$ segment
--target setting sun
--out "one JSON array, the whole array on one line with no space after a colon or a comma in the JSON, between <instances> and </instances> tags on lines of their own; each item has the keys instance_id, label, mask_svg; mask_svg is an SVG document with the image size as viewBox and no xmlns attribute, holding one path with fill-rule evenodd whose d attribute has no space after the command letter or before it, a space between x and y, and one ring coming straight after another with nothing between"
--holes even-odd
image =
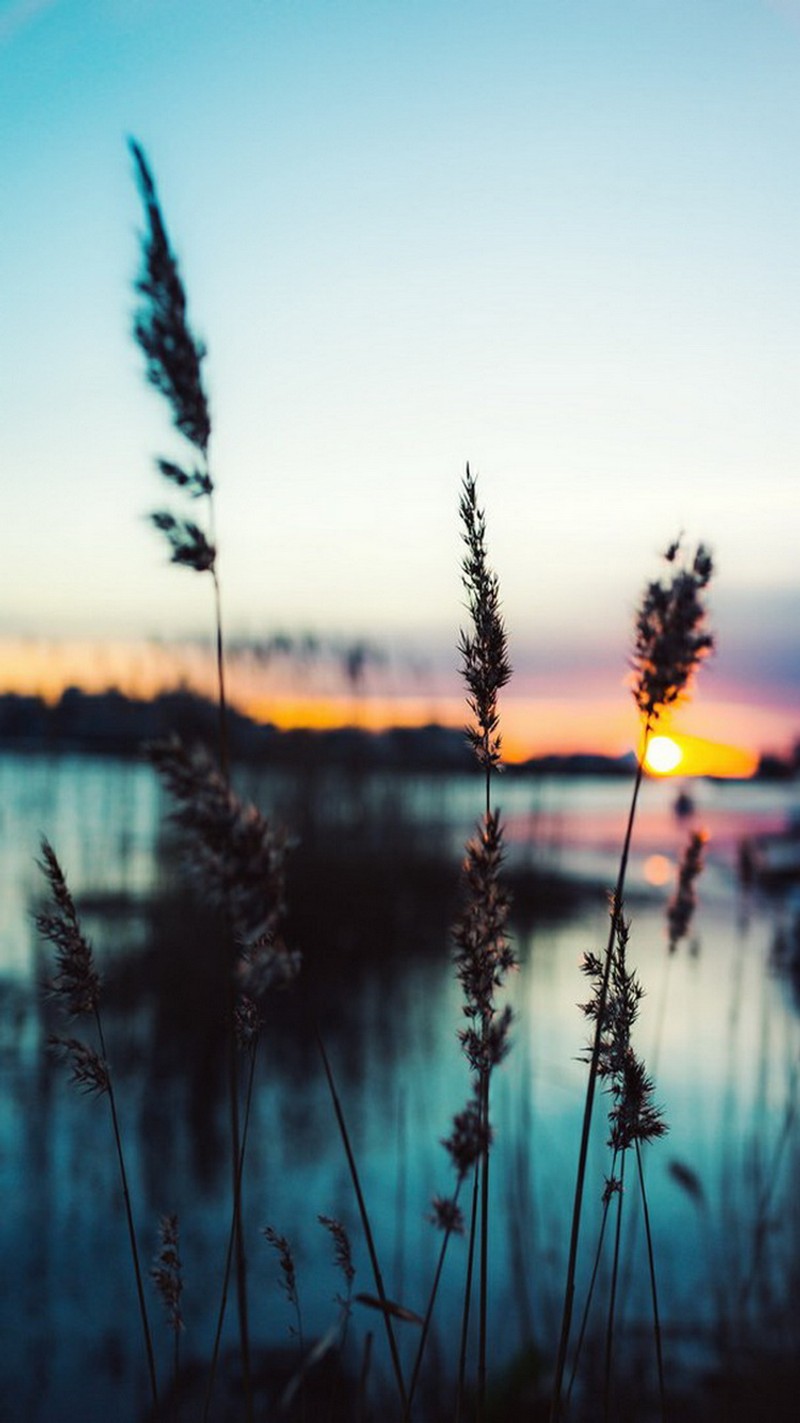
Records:
<instances>
[{"instance_id":1,"label":"setting sun","mask_svg":"<svg viewBox=\"0 0 800 1423\"><path fill-rule=\"evenodd\" d=\"M646 753L645 764L648 770L659 775L668 775L675 771L683 759L683 751L680 745L671 737L663 735L658 735L651 740Z\"/></svg>"}]
</instances>

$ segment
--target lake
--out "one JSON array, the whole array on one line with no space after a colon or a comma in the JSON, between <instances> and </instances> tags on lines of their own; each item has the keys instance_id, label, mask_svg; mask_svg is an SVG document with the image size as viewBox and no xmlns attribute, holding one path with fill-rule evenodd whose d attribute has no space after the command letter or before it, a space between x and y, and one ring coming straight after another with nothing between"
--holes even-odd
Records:
<instances>
[{"instance_id":1,"label":"lake","mask_svg":"<svg viewBox=\"0 0 800 1423\"><path fill-rule=\"evenodd\" d=\"M35 862L42 833L56 848L103 974L105 1019L142 1255L150 1265L161 1214L178 1211L185 1280L183 1358L199 1363L210 1357L230 1215L225 1049L220 1023L220 961L214 923L183 872L177 836L163 825L167 806L149 765L85 757L0 756L0 1162L3 1281L0 1418L29 1423L132 1423L147 1417L147 1382L106 1100L77 1094L45 1046L54 1018L39 988L51 961L32 924L45 887ZM423 1312L440 1242L428 1219L431 1197L452 1190L452 1173L441 1142L469 1093L468 1071L455 1036L463 1021L448 932L458 903L460 851L481 808L481 783L470 776L354 774L316 769L307 776L243 772L239 789L288 824L297 842L289 878L289 937L305 954L298 986L269 1004L257 1074L243 1191L253 1340L258 1357L292 1343L294 1317L261 1229L269 1224L292 1242L305 1338L321 1336L336 1319L342 1285L319 1214L343 1221L353 1241L357 1291L375 1294L347 1167L312 1029L318 1022L336 1076L391 1297ZM797 891L741 886L736 869L741 837L786 826L800 814L800 785L693 782L694 817L675 815L676 782L650 781L643 788L626 904L631 921L630 955L646 991L635 1035L670 1131L644 1152L668 1376L688 1392L746 1356L751 1373L797 1354L800 1247L798 1077L800 1037ZM583 953L604 949L608 926L606 892L613 884L631 787L626 780L507 779L498 781L515 901L512 924L519 965L506 994L515 1011L512 1050L494 1078L489 1360L496 1377L534 1344L547 1374L557 1341L586 1072ZM650 1371L649 1288L636 1182L626 1187L618 1324L620 1358ZM668 957L664 913L689 825L703 824L711 836L691 938ZM466 1255L465 1241L453 1238L445 1264L430 1355L432 1390L452 1373ZM580 1315L592 1264L608 1162L606 1099L596 1104L576 1309ZM349 1366L357 1370L366 1335L372 1332L375 1387L388 1369L381 1319L357 1304L349 1328ZM584 1356L590 1371L602 1329L610 1274L606 1251ZM168 1378L171 1349L160 1302L149 1292L159 1369ZM413 1358L417 1326L398 1324L405 1359ZM225 1348L236 1343L233 1299L226 1324Z\"/></svg>"}]
</instances>

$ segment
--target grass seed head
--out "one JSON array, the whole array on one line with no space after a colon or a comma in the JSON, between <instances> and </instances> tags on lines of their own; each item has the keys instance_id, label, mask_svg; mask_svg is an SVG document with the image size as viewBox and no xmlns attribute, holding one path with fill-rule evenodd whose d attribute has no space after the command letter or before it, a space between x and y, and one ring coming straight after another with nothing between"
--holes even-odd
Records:
<instances>
[{"instance_id":1,"label":"grass seed head","mask_svg":"<svg viewBox=\"0 0 800 1423\"><path fill-rule=\"evenodd\" d=\"M491 1129L484 1123L479 1099L474 1095L462 1111L454 1116L451 1133L442 1143L450 1156L459 1178L463 1178L475 1163L490 1147L492 1138Z\"/></svg>"},{"instance_id":2,"label":"grass seed head","mask_svg":"<svg viewBox=\"0 0 800 1423\"><path fill-rule=\"evenodd\" d=\"M466 553L462 565L462 577L472 624L471 631L461 631L459 646L463 673L468 689L467 703L476 723L468 727L466 734L480 764L487 769L496 769L500 766L501 748L497 694L510 678L511 668L508 658L506 633L500 609L499 581L487 562L485 516L477 504L475 480L467 466L461 494L460 509Z\"/></svg>"},{"instance_id":3,"label":"grass seed head","mask_svg":"<svg viewBox=\"0 0 800 1423\"><path fill-rule=\"evenodd\" d=\"M302 957L300 951L288 949L281 937L272 930L268 930L251 939L240 941L237 972L241 990L252 999L259 1000L272 990L288 987L300 972Z\"/></svg>"},{"instance_id":4,"label":"grass seed head","mask_svg":"<svg viewBox=\"0 0 800 1423\"><path fill-rule=\"evenodd\" d=\"M233 1028L238 1047L243 1051L253 1051L257 1045L263 1025L263 1019L255 1001L247 995L240 994L234 1006L233 1015Z\"/></svg>"},{"instance_id":5,"label":"grass seed head","mask_svg":"<svg viewBox=\"0 0 800 1423\"><path fill-rule=\"evenodd\" d=\"M217 552L198 525L192 521L173 515L169 510L160 510L152 513L150 517L152 524L164 534L171 551L170 562L200 572L206 572L214 568Z\"/></svg>"},{"instance_id":6,"label":"grass seed head","mask_svg":"<svg viewBox=\"0 0 800 1423\"><path fill-rule=\"evenodd\" d=\"M278 1254L281 1274L281 1284L291 1304L297 1308L299 1302L294 1257L289 1243L286 1237L277 1233L271 1225L262 1229L263 1234L270 1245Z\"/></svg>"},{"instance_id":7,"label":"grass seed head","mask_svg":"<svg viewBox=\"0 0 800 1423\"><path fill-rule=\"evenodd\" d=\"M611 1132L609 1143L616 1151L625 1150L635 1142L647 1142L662 1136L668 1131L661 1112L653 1103L654 1085L632 1047L631 1037L644 993L636 975L627 965L627 951L631 924L623 916L622 907L612 897L611 914L614 930L612 956L607 991L603 995L604 963L593 952L585 956L582 969L594 983L593 997L581 1007L587 1018L596 1023L600 1019L597 1076L604 1080L612 1101L609 1113ZM592 1061L593 1045L586 1048L585 1061Z\"/></svg>"},{"instance_id":8,"label":"grass seed head","mask_svg":"<svg viewBox=\"0 0 800 1423\"><path fill-rule=\"evenodd\" d=\"M64 875L54 851L47 840L41 841L41 859L38 863L48 882L52 903L50 908L38 914L35 921L38 931L56 950L57 973L46 983L47 991L58 1000L69 1017L95 1012L99 1003L100 983L91 947L81 930L77 912Z\"/></svg>"},{"instance_id":9,"label":"grass seed head","mask_svg":"<svg viewBox=\"0 0 800 1423\"><path fill-rule=\"evenodd\" d=\"M184 1325L181 1307L181 1299L183 1288L182 1265L179 1252L179 1240L178 1215L173 1213L162 1217L159 1223L159 1249L149 1273L166 1308L169 1326L177 1333L184 1329Z\"/></svg>"},{"instance_id":10,"label":"grass seed head","mask_svg":"<svg viewBox=\"0 0 800 1423\"><path fill-rule=\"evenodd\" d=\"M155 463L162 476L182 489L193 499L211 495L214 487L213 482L208 472L194 467L188 471L173 461L162 458L158 458Z\"/></svg>"},{"instance_id":11,"label":"grass seed head","mask_svg":"<svg viewBox=\"0 0 800 1423\"><path fill-rule=\"evenodd\" d=\"M82 1041L75 1038L51 1035L48 1040L49 1046L65 1060L71 1071L70 1081L84 1093L102 1095L109 1091L110 1085L108 1066L105 1060L94 1050Z\"/></svg>"},{"instance_id":12,"label":"grass seed head","mask_svg":"<svg viewBox=\"0 0 800 1423\"><path fill-rule=\"evenodd\" d=\"M189 864L209 902L229 912L239 939L249 942L274 934L285 909L285 863L287 846L285 835L268 823L255 806L243 802L234 794L210 757L198 747L189 751L177 737L151 745L150 756L174 802L173 820L186 832L192 845Z\"/></svg>"},{"instance_id":13,"label":"grass seed head","mask_svg":"<svg viewBox=\"0 0 800 1423\"><path fill-rule=\"evenodd\" d=\"M430 1222L438 1229L449 1234L464 1234L465 1224L463 1214L456 1200L451 1197L435 1196L432 1201L431 1206Z\"/></svg>"},{"instance_id":14,"label":"grass seed head","mask_svg":"<svg viewBox=\"0 0 800 1423\"><path fill-rule=\"evenodd\" d=\"M177 261L170 245L152 174L143 150L133 139L128 144L133 158L137 182L145 211L147 230L142 239L142 268L134 287L143 300L134 320L134 335L145 356L148 381L168 400L176 428L205 456L207 452L211 430L209 406L202 378L202 363L206 354L204 345L194 336L188 321L186 296Z\"/></svg>"},{"instance_id":15,"label":"grass seed head","mask_svg":"<svg viewBox=\"0 0 800 1423\"><path fill-rule=\"evenodd\" d=\"M453 928L456 972L464 993L464 1010L469 1018L489 1021L494 1013L494 994L516 962L507 934L507 927L510 905L500 874L503 858L503 833L499 813L491 812L483 817L478 833L467 844L464 868L466 898L464 907Z\"/></svg>"},{"instance_id":16,"label":"grass seed head","mask_svg":"<svg viewBox=\"0 0 800 1423\"><path fill-rule=\"evenodd\" d=\"M342 1223L336 1219L323 1215L318 1215L318 1221L330 1234L334 1243L334 1262L344 1276L349 1291L355 1276L355 1269L352 1262L352 1253L349 1237Z\"/></svg>"},{"instance_id":17,"label":"grass seed head","mask_svg":"<svg viewBox=\"0 0 800 1423\"><path fill-rule=\"evenodd\" d=\"M663 581L654 581L648 584L636 617L633 658L633 695L641 713L651 724L663 709L675 703L687 690L693 675L700 663L713 650L714 640L708 629L705 595L713 570L712 558L705 546L700 544L691 563L679 563L680 543L679 539L666 551L665 560L670 567L670 575Z\"/></svg>"},{"instance_id":18,"label":"grass seed head","mask_svg":"<svg viewBox=\"0 0 800 1423\"><path fill-rule=\"evenodd\" d=\"M697 903L696 882L702 870L704 862L704 848L708 839L707 832L700 830L691 833L681 862L676 890L667 908L668 944L670 953L674 952L679 941L687 936Z\"/></svg>"}]
</instances>

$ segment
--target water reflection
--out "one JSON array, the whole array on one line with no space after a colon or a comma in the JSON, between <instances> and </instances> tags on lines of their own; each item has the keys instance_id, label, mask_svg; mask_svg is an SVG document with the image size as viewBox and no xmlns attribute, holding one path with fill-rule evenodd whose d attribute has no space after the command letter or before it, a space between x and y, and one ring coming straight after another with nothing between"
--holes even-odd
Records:
<instances>
[{"instance_id":1,"label":"water reflection","mask_svg":"<svg viewBox=\"0 0 800 1423\"><path fill-rule=\"evenodd\" d=\"M223 1030L223 934L179 874L179 848L162 827L159 788L145 765L0 758L3 821L0 1154L4 1276L0 1389L9 1417L62 1422L144 1418L147 1391L105 1102L77 1098L43 1048L51 1017L35 987L45 966L29 920L41 889L32 861L40 831L57 845L104 972L106 1018L143 1254L155 1251L158 1215L179 1211L186 1273L186 1359L201 1361L211 1346L228 1220L229 1176ZM247 786L265 806L276 805L301 839L291 870L289 933L307 959L298 990L270 1002L258 1080L244 1197L256 1346L285 1346L291 1321L259 1229L269 1222L295 1247L306 1335L322 1333L334 1319L339 1281L317 1214L341 1218L356 1241L357 1289L372 1289L346 1167L308 1020L319 1021L332 1058L384 1259L388 1290L419 1310L434 1266L428 1201L451 1185L440 1141L468 1089L456 1038L461 1006L448 959L448 929L457 899L459 850L476 808L471 778L363 777L354 786L317 768L312 781L273 777ZM734 875L738 834L778 823L791 811L792 788L700 786L694 799L713 835L694 952L667 958L662 908L671 886L647 887L646 858L656 853L674 862L685 834L671 813L670 787L650 785L633 867L631 954L647 988L639 1039L672 1130L646 1161L670 1363L708 1368L767 1333L779 1352L796 1344L800 1274L800 1214L796 1205L798 1020L793 979L775 971L775 939L794 923L788 900L742 902ZM627 790L616 783L520 784L501 786L513 837L508 867L518 886L515 1048L497 1078L496 1212L492 1245L493 1356L498 1367L535 1340L546 1356L555 1340L584 1082L581 956L606 938L603 886L611 881ZM627 1245L622 1312L632 1357L648 1310L641 1231ZM462 1288L463 1246L455 1243L443 1283L436 1352L447 1361ZM593 1204L585 1229L587 1260L597 1228L606 1157L600 1121L593 1153ZM161 1365L167 1373L170 1345L153 1300ZM352 1328L353 1353L376 1321L363 1312ZM583 875L582 889L557 878L575 864Z\"/></svg>"}]
</instances>

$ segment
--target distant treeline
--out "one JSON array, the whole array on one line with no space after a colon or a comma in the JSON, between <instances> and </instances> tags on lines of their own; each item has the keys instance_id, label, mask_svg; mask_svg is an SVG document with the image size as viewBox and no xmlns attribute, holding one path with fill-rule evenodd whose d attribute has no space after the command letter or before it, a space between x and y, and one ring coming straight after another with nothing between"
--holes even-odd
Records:
<instances>
[{"instance_id":1,"label":"distant treeline","mask_svg":"<svg viewBox=\"0 0 800 1423\"><path fill-rule=\"evenodd\" d=\"M214 747L217 735L217 705L185 689L165 692L151 700L134 700L115 690L90 695L73 686L53 705L37 697L8 693L0 696L0 748L18 751L84 752L125 757L139 756L145 743L176 733L188 743L201 742ZM229 733L233 757L248 763L302 765L324 762L376 768L474 772L476 763L461 731L433 724L419 728L395 728L374 734L355 727L322 731L301 729L283 732L271 724L260 724L232 708L229 713ZM585 754L536 758L510 771L531 773L600 775L629 774L634 763L631 757L617 758Z\"/></svg>"}]
</instances>

